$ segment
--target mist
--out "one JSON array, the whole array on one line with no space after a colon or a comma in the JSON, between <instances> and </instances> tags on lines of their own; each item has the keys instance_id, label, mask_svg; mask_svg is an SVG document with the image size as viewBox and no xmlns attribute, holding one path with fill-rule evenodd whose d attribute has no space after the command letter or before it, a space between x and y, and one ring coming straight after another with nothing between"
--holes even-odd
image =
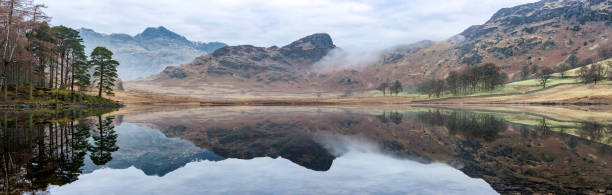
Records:
<instances>
[{"instance_id":1,"label":"mist","mask_svg":"<svg viewBox=\"0 0 612 195\"><path fill-rule=\"evenodd\" d=\"M361 137L348 136L340 135L327 135L323 136L319 136L315 137L315 141L321 145L330 152L333 156L341 156L349 152L374 153L382 153L379 146L376 143Z\"/></svg>"},{"instance_id":2,"label":"mist","mask_svg":"<svg viewBox=\"0 0 612 195\"><path fill-rule=\"evenodd\" d=\"M370 65L373 65L381 59L383 52L382 50L371 51L361 50L348 50L337 48L331 51L324 57L319 61L313 65L315 71L326 72L347 69L361 69Z\"/></svg>"}]
</instances>

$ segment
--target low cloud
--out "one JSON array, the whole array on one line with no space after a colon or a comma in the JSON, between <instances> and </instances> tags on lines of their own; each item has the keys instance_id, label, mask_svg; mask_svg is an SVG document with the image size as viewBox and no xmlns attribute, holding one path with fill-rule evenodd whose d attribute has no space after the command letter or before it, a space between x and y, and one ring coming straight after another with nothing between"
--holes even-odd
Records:
<instances>
[{"instance_id":1,"label":"low cloud","mask_svg":"<svg viewBox=\"0 0 612 195\"><path fill-rule=\"evenodd\" d=\"M328 53L328 55L323 58L318 62L313 65L316 71L326 72L331 71L346 69L360 69L367 66L375 63L381 59L382 51L348 51L338 48L336 48Z\"/></svg>"}]
</instances>

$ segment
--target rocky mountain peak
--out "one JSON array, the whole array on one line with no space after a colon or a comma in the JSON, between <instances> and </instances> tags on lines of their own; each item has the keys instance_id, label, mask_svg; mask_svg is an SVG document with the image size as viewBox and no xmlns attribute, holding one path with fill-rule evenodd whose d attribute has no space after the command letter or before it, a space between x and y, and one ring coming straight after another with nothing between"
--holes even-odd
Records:
<instances>
[{"instance_id":1,"label":"rocky mountain peak","mask_svg":"<svg viewBox=\"0 0 612 195\"><path fill-rule=\"evenodd\" d=\"M315 63L320 60L336 47L332 41L330 35L323 33L318 33L303 38L283 47L279 48L275 46L269 47L259 47L251 45L226 46L218 49L209 55L198 58L190 63L175 67L168 67L159 75L153 78L157 80L163 80L167 79L178 80L183 79L188 77L192 79L204 79L209 81L229 79L243 82L250 81L254 83L267 85L275 83L294 85L306 79L301 73L308 70Z\"/></svg>"},{"instance_id":2,"label":"rocky mountain peak","mask_svg":"<svg viewBox=\"0 0 612 195\"><path fill-rule=\"evenodd\" d=\"M81 28L77 31L79 31L81 37L87 36L90 37L97 37L95 38L103 37L103 34L96 32L92 29L86 28Z\"/></svg>"},{"instance_id":3,"label":"rocky mountain peak","mask_svg":"<svg viewBox=\"0 0 612 195\"><path fill-rule=\"evenodd\" d=\"M293 42L290 44L284 47L284 48L291 47L296 47L305 46L305 44L310 44L316 49L332 49L336 47L333 43L333 42L330 35L326 33L315 33L317 34L310 35Z\"/></svg>"},{"instance_id":4,"label":"rocky mountain peak","mask_svg":"<svg viewBox=\"0 0 612 195\"><path fill-rule=\"evenodd\" d=\"M93 29L87 28L80 28L79 31L82 32L92 33L96 33Z\"/></svg>"},{"instance_id":5,"label":"rocky mountain peak","mask_svg":"<svg viewBox=\"0 0 612 195\"><path fill-rule=\"evenodd\" d=\"M280 50L282 54L290 58L295 59L301 58L306 59L311 63L319 60L325 56L330 51L336 47L333 42L329 34L325 33L318 33L311 35L307 36L281 48Z\"/></svg>"},{"instance_id":6,"label":"rocky mountain peak","mask_svg":"<svg viewBox=\"0 0 612 195\"><path fill-rule=\"evenodd\" d=\"M162 26L158 27L150 27L146 28L143 32L135 36L135 38L144 40L148 40L158 38L165 38L181 40L187 41L188 40L184 37L174 32L173 32Z\"/></svg>"}]
</instances>

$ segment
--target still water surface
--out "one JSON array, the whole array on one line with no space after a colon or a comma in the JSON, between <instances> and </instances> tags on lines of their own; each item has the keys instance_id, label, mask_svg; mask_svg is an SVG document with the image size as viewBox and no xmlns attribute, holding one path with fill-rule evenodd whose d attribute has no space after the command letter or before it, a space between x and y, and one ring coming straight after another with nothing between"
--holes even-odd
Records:
<instances>
[{"instance_id":1,"label":"still water surface","mask_svg":"<svg viewBox=\"0 0 612 195\"><path fill-rule=\"evenodd\" d=\"M110 116L82 111L69 111L46 113L4 113L2 121L2 193L48 192L56 194L285 194L489 194L520 192L545 192L568 193L612 192L612 161L610 121L602 120L581 121L530 113L417 107L385 109L370 108L282 107L218 107L165 111L154 111Z\"/></svg>"}]
</instances>

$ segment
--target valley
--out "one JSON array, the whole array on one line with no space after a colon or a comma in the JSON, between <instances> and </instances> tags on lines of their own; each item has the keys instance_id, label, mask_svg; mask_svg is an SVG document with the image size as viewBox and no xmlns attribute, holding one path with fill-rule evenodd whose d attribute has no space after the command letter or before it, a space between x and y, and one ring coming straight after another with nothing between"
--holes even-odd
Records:
<instances>
[{"instance_id":1,"label":"valley","mask_svg":"<svg viewBox=\"0 0 612 195\"><path fill-rule=\"evenodd\" d=\"M494 63L507 78L504 86L493 91L471 94L467 97L444 95L438 103L552 104L610 104L610 85L609 80L595 85L581 86L575 75L560 80L558 75L551 78L552 89L541 89L536 92L532 90L539 88L537 78L540 70L550 68L556 71L566 67L574 72L580 67L599 62L608 72L612 69L606 60L612 56L610 18L610 5L605 1L568 1L542 1L499 10L485 24L473 26L447 40L439 41L425 41L396 47L379 52L378 59L364 66L354 67L342 61L332 65L341 68L321 68L319 63L329 60L327 55L347 55L347 51L335 45L330 34L322 33L309 35L285 46L258 47L250 45L227 46L184 64L177 63L152 76L123 83L126 91L135 93L158 94L180 97L199 98L207 105L260 104L264 100L284 104L295 99L295 104L333 102L355 102L354 99L380 103L437 102L416 94L415 89L418 84L430 79L447 77L450 72L464 70L487 63ZM382 95L375 89L383 82L400 81L404 92L398 96L411 98L400 100L393 98L373 100ZM355 98L351 100L342 101L343 98Z\"/></svg>"},{"instance_id":2,"label":"valley","mask_svg":"<svg viewBox=\"0 0 612 195\"><path fill-rule=\"evenodd\" d=\"M4 50L0 65L0 194L366 194L612 194L612 0L518 0L496 1L459 0L369 1L322 0L316 1L199 1L33 0L0 0L0 49Z\"/></svg>"}]
</instances>

